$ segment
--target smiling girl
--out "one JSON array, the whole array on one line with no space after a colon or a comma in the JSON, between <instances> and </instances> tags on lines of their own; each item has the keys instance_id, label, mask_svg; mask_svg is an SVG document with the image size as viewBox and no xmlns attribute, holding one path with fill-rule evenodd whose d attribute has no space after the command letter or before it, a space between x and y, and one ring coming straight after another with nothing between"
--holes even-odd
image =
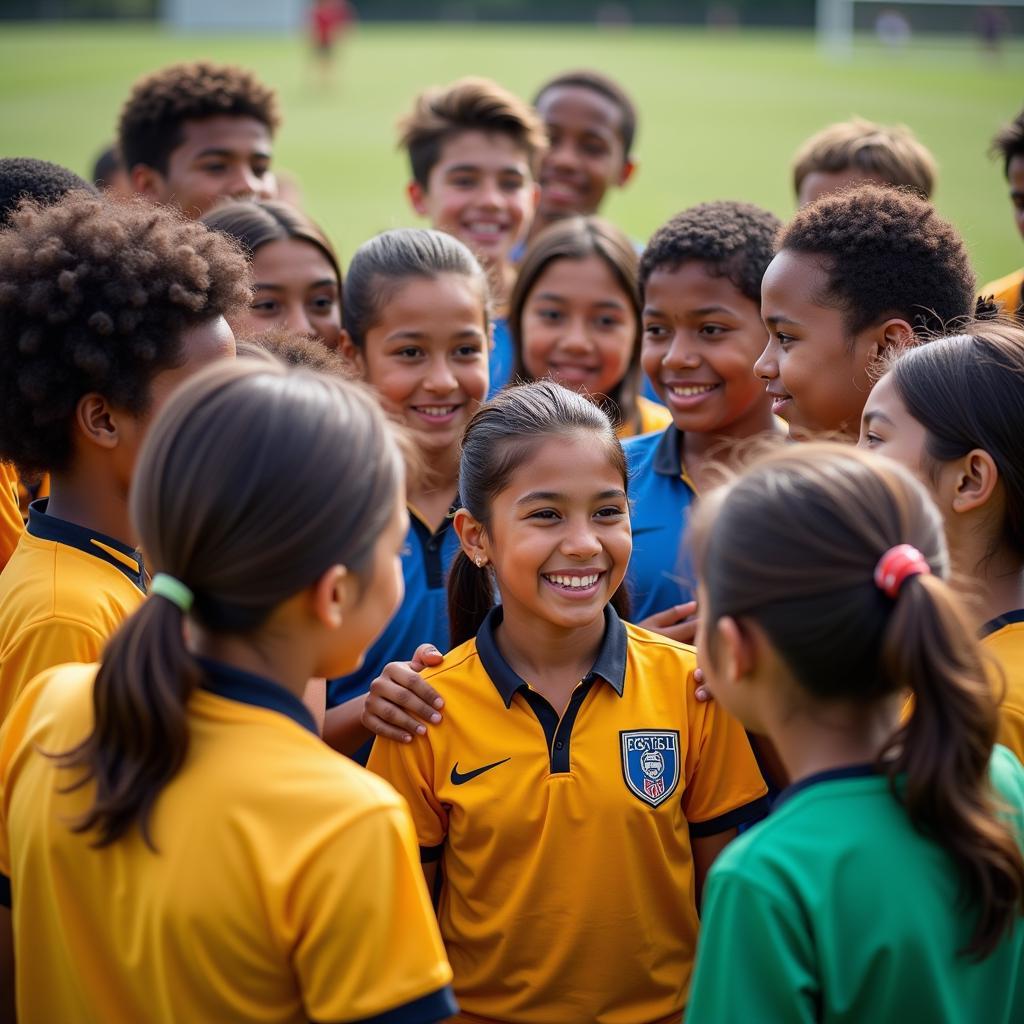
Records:
<instances>
[{"instance_id":1,"label":"smiling girl","mask_svg":"<svg viewBox=\"0 0 1024 1024\"><path fill-rule=\"evenodd\" d=\"M376 391L384 408L409 430L417 471L408 488L410 526L403 555L406 599L357 672L329 682L325 739L347 754L355 752L370 736L360 721L369 684L389 661L409 658L420 643L427 641L443 649L448 645L445 578L459 544L448 515L457 491L460 437L487 394L489 326L487 285L483 270L467 247L451 236L434 230L402 229L380 234L357 249L345 282L343 353Z\"/></svg>"},{"instance_id":2,"label":"smiling girl","mask_svg":"<svg viewBox=\"0 0 1024 1024\"><path fill-rule=\"evenodd\" d=\"M698 923L697 909L704 872L740 824L759 815L765 788L739 723L693 697L694 650L623 622L622 584L631 549L626 463L608 416L576 392L545 380L506 390L478 412L465 434L454 527L461 544L448 585L454 650L427 676L445 693L445 719L411 744L377 741L368 764L406 796L414 815L428 884L442 877L438 916L466 1024L530 1024L554 1020L625 1024L677 1023L686 998Z\"/></svg>"},{"instance_id":3,"label":"smiling girl","mask_svg":"<svg viewBox=\"0 0 1024 1024\"><path fill-rule=\"evenodd\" d=\"M559 222L542 232L526 251L510 301L509 326L515 345L516 361L513 379L534 380L546 377L606 404L620 438L649 433L666 427L672 418L665 408L641 395L640 338L641 301L637 284L638 258L630 240L612 224L594 217L577 217Z\"/></svg>"}]
</instances>

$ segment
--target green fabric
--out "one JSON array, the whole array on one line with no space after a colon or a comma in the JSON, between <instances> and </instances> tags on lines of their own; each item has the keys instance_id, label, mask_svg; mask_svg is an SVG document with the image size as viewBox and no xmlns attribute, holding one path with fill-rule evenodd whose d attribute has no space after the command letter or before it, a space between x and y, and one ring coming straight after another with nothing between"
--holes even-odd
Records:
<instances>
[{"instance_id":1,"label":"green fabric","mask_svg":"<svg viewBox=\"0 0 1024 1024\"><path fill-rule=\"evenodd\" d=\"M694 980L685 1021L689 1024L840 1022L914 1024L1021 1024L1024 1020L1024 919L1020 921L990 957L977 964L955 954L969 937L974 915L958 901L959 885L953 862L940 846L916 833L882 777L870 776L818 780L783 800L769 818L729 845L713 867L707 880ZM996 746L990 767L991 780L1024 846L1024 768L1008 750Z\"/></svg>"}]
</instances>

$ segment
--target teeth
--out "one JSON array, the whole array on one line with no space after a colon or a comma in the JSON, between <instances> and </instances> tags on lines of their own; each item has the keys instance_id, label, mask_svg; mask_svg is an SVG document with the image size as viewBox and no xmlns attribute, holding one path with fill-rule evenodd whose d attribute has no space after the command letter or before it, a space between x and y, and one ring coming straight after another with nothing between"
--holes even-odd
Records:
<instances>
[{"instance_id":1,"label":"teeth","mask_svg":"<svg viewBox=\"0 0 1024 1024\"><path fill-rule=\"evenodd\" d=\"M474 232L481 234L499 234L502 230L500 225L492 223L477 223L469 225L469 229Z\"/></svg>"},{"instance_id":2,"label":"teeth","mask_svg":"<svg viewBox=\"0 0 1024 1024\"><path fill-rule=\"evenodd\" d=\"M673 387L670 389L673 394L684 397L690 397L706 393L715 389L716 385L702 385L698 386L685 386Z\"/></svg>"},{"instance_id":3,"label":"teeth","mask_svg":"<svg viewBox=\"0 0 1024 1024\"><path fill-rule=\"evenodd\" d=\"M429 416L442 417L448 415L455 410L455 406L422 406L417 408L420 413Z\"/></svg>"},{"instance_id":4,"label":"teeth","mask_svg":"<svg viewBox=\"0 0 1024 1024\"><path fill-rule=\"evenodd\" d=\"M584 576L570 576L555 574L550 574L545 577L557 585L577 589L585 588L591 586L598 581L599 575L595 574Z\"/></svg>"}]
</instances>

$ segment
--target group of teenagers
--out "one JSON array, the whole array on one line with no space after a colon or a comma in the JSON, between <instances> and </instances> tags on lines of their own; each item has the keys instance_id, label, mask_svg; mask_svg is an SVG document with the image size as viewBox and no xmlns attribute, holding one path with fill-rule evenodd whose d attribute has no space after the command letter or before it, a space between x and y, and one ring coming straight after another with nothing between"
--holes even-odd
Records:
<instances>
[{"instance_id":1,"label":"group of teenagers","mask_svg":"<svg viewBox=\"0 0 1024 1024\"><path fill-rule=\"evenodd\" d=\"M341 261L272 166L275 94L245 70L203 63L168 67L138 82L122 112L113 171L97 187L44 160L0 159L0 783L0 1021L558 1024L718 1022L1018 1021L1024 1018L1024 341L1020 272L979 291L963 238L929 204L935 162L910 132L853 120L811 138L793 164L799 209L788 223L745 201L704 202L673 215L642 247L596 213L607 190L630 181L637 112L619 84L590 70L548 81L531 104L479 77L424 91L400 125L412 206L432 227L385 230ZM1024 112L995 138L1024 233Z\"/></svg>"}]
</instances>

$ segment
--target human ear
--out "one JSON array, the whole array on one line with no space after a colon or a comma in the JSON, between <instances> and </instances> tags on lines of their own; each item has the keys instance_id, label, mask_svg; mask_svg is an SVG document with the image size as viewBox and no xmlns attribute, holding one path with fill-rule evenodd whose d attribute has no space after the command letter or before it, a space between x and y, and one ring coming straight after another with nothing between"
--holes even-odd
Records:
<instances>
[{"instance_id":1,"label":"human ear","mask_svg":"<svg viewBox=\"0 0 1024 1024\"><path fill-rule=\"evenodd\" d=\"M623 163L622 168L619 174L617 182L619 187L625 186L632 178L636 172L637 168L637 163L630 159L626 159Z\"/></svg>"},{"instance_id":2,"label":"human ear","mask_svg":"<svg viewBox=\"0 0 1024 1024\"><path fill-rule=\"evenodd\" d=\"M460 541L463 551L470 560L476 564L481 566L490 561L490 552L485 529L465 508L459 508L455 513L453 519L453 526Z\"/></svg>"},{"instance_id":3,"label":"human ear","mask_svg":"<svg viewBox=\"0 0 1024 1024\"><path fill-rule=\"evenodd\" d=\"M361 378L366 379L367 375L365 357L361 348L355 344L347 330L342 327L339 338L339 351L342 357L354 367Z\"/></svg>"},{"instance_id":4,"label":"human ear","mask_svg":"<svg viewBox=\"0 0 1024 1024\"><path fill-rule=\"evenodd\" d=\"M427 194L425 189L418 182L414 180L407 185L407 194L414 211L421 216L428 216L429 212L427 206Z\"/></svg>"},{"instance_id":5,"label":"human ear","mask_svg":"<svg viewBox=\"0 0 1024 1024\"><path fill-rule=\"evenodd\" d=\"M757 657L752 635L734 617L726 616L715 622L717 658L718 665L716 673L722 676L732 683L738 682L751 674L756 667Z\"/></svg>"},{"instance_id":6,"label":"human ear","mask_svg":"<svg viewBox=\"0 0 1024 1024\"><path fill-rule=\"evenodd\" d=\"M103 396L96 393L88 393L80 398L76 406L74 421L77 431L90 443L100 448L111 450L117 447L120 437L118 426L118 416Z\"/></svg>"},{"instance_id":7,"label":"human ear","mask_svg":"<svg viewBox=\"0 0 1024 1024\"><path fill-rule=\"evenodd\" d=\"M887 353L899 351L913 346L916 340L912 326L906 321L899 318L891 318L883 323L878 330L879 344L880 349Z\"/></svg>"},{"instance_id":8,"label":"human ear","mask_svg":"<svg viewBox=\"0 0 1024 1024\"><path fill-rule=\"evenodd\" d=\"M952 510L960 515L982 507L989 502L999 481L999 473L994 461L989 453L980 449L974 449L961 459L957 473L952 504Z\"/></svg>"},{"instance_id":9,"label":"human ear","mask_svg":"<svg viewBox=\"0 0 1024 1024\"><path fill-rule=\"evenodd\" d=\"M322 625L330 629L337 629L342 625L345 615L359 597L357 580L344 565L336 564L325 570L313 585L311 597L313 613Z\"/></svg>"},{"instance_id":10,"label":"human ear","mask_svg":"<svg viewBox=\"0 0 1024 1024\"><path fill-rule=\"evenodd\" d=\"M129 179L133 191L142 195L154 202L162 202L166 194L166 186L163 176L153 167L143 164L136 164L129 173Z\"/></svg>"}]
</instances>

